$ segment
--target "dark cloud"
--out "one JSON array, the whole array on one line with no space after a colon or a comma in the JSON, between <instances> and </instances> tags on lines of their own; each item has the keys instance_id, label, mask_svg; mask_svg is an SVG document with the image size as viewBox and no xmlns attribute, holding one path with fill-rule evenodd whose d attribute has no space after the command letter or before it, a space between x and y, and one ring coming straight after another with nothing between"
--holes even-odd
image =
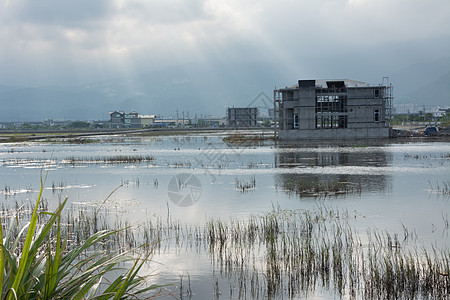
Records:
<instances>
[{"instance_id":1,"label":"dark cloud","mask_svg":"<svg viewBox=\"0 0 450 300\"><path fill-rule=\"evenodd\" d=\"M9 14L13 16L19 21L23 23L27 23L39 25L50 25L66 27L78 27L83 28L100 22L111 15L113 11L112 1L106 0L56 0L41 0L37 1L31 0L18 0L9 3L7 7Z\"/></svg>"},{"instance_id":2,"label":"dark cloud","mask_svg":"<svg viewBox=\"0 0 450 300\"><path fill-rule=\"evenodd\" d=\"M450 5L448 0L311 0L288 1L261 0L257 1L223 0L56 0L0 0L0 82L10 81L13 73L16 81L28 79L57 83L64 78L65 82L73 78L87 82L98 76L111 77L164 68L191 62L227 62L232 70L234 62L253 60L271 62L295 78L300 77L351 77L362 80L376 78L417 61L433 60L447 55L450 48L450 28L448 20Z\"/></svg>"}]
</instances>

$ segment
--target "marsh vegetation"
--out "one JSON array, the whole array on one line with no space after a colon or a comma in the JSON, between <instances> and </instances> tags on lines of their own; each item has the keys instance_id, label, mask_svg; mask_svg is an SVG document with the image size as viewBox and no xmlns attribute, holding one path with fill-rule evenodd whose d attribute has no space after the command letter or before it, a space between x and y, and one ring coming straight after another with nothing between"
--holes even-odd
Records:
<instances>
[{"instance_id":1,"label":"marsh vegetation","mask_svg":"<svg viewBox=\"0 0 450 300\"><path fill-rule=\"evenodd\" d=\"M102 207L71 207L65 217L61 216L64 201L56 212L48 217L42 213L47 209L45 203L39 204L40 219L37 225L46 230L51 243L42 243L42 255L46 256L48 246L65 256L77 251L88 254L81 262L95 265L97 261L118 262L119 253L137 254L155 251L160 254L175 249L191 248L209 254L212 267L218 275L214 288L230 291L230 297L241 299L280 298L294 298L307 295L317 290L327 290L346 298L359 299L445 299L450 291L450 253L448 249L435 247L427 248L420 247L416 236L406 226L402 233L393 233L373 228L362 234L352 225L363 217L356 212L341 211L321 205L312 211L274 209L268 213L253 215L244 219L231 218L228 222L218 219L208 219L202 224L188 224L172 218L169 211L166 217L158 217L156 221L133 225L118 218L110 218L113 213ZM23 211L18 220L33 218L32 207L22 205L14 215L3 211L3 221L9 216L13 225L19 212ZM10 224L6 245L15 244L8 241L25 239L21 231ZM184 289L181 283L178 287L183 297L193 292L188 279ZM91 286L100 279L93 273L86 277L93 276ZM109 259L96 255L101 250ZM57 245L63 245L64 250L56 250ZM15 248L11 252L22 251ZM49 255L49 263L53 261ZM90 272L88 266L85 272Z\"/></svg>"},{"instance_id":2,"label":"marsh vegetation","mask_svg":"<svg viewBox=\"0 0 450 300\"><path fill-rule=\"evenodd\" d=\"M154 157L147 155L113 155L115 156L91 157L70 157L62 161L62 163L73 164L71 165L78 164L128 164L150 162L154 161Z\"/></svg>"},{"instance_id":3,"label":"marsh vegetation","mask_svg":"<svg viewBox=\"0 0 450 300\"><path fill-rule=\"evenodd\" d=\"M127 274L140 256L138 265L146 259L137 276L153 273L157 276L145 277L145 284L175 284L162 292L175 295L179 298L254 299L302 298L347 299L449 299L449 262L448 177L450 148L447 144L334 146L314 145L278 147L268 140L262 145L225 144L220 136L207 135L184 137L121 137L116 140L99 138L103 142L88 144L67 144L49 143L2 146L0 162L2 228L13 236L20 236L16 245L24 245L26 230L20 232L33 216L34 200L41 189L35 185L37 171L45 164L49 169L50 179L40 203L36 229L43 228L69 195L65 208L53 224L41 252L55 254L59 229L64 253L69 253L93 237L105 233L99 242L83 251L83 258L91 257L90 263L104 258L93 254L126 254L128 262L115 265ZM180 172L198 177L202 191L200 201L189 207L176 207L168 197L168 182ZM187 185L179 193L183 196L192 192ZM42 281L42 275L33 269L32 275ZM100 284L96 292L101 293L108 285ZM103 200L118 184L119 189ZM145 296L161 292L156 288ZM11 252L20 253L20 246Z\"/></svg>"},{"instance_id":4,"label":"marsh vegetation","mask_svg":"<svg viewBox=\"0 0 450 300\"><path fill-rule=\"evenodd\" d=\"M0 291L2 299L125 299L140 297L147 297L159 294L159 290L162 286L148 284L148 278L142 276L138 273L151 255L151 248L144 252L136 248L125 247L118 242L117 236L121 236L124 230L127 235L127 227L116 230L107 229L105 225L96 223L98 210L90 220L83 219L83 215L68 217L68 223L63 222L63 210L67 202L67 198L61 202L55 211L49 212L45 203L42 199L43 188L44 184L41 179L41 189L34 205L23 205L12 210L2 209L0 221Z\"/></svg>"}]
</instances>

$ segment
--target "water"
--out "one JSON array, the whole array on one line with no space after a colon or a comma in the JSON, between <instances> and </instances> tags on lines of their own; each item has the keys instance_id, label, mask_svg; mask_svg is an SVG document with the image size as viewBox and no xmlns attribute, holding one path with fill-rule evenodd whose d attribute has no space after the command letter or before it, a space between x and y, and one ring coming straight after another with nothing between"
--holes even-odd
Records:
<instances>
[{"instance_id":1,"label":"water","mask_svg":"<svg viewBox=\"0 0 450 300\"><path fill-rule=\"evenodd\" d=\"M289 210L315 210L319 205L347 211L356 216L355 228L363 236L369 227L401 234L405 227L416 233L419 247L450 247L448 227L449 195L436 191L450 182L450 143L440 142L431 143L359 142L336 145L316 144L275 144L271 141L246 145L223 143L222 138L229 133L168 137L100 137L100 142L85 144L43 143L0 144L0 196L3 205L13 207L16 202L34 201L40 186L39 176L42 168L48 171L44 196L51 206L56 206L59 200L67 196L72 206L106 206L135 225L169 215L184 224L201 225L210 218L229 221L231 217L244 221L249 215L265 213L276 207ZM194 298L230 298L234 288L228 288L226 282L211 266L211 259L206 252L188 246L163 248L153 257L159 264L150 267L156 273L155 280L179 283L181 275L184 279L184 288L189 273ZM138 163L100 163L93 160L118 156L152 156L154 160ZM311 299L332 299L337 296L328 291L315 290L307 296ZM330 193L329 188L339 185L347 190L343 193ZM105 201L109 194L120 185L121 187ZM221 294L216 294L216 280ZM232 298L238 297L235 291Z\"/></svg>"}]
</instances>

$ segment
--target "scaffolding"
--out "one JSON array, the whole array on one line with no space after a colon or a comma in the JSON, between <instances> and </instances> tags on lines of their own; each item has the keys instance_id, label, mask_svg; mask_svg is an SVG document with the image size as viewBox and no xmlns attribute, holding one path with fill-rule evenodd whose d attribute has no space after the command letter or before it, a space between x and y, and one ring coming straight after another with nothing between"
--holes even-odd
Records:
<instances>
[{"instance_id":1,"label":"scaffolding","mask_svg":"<svg viewBox=\"0 0 450 300\"><path fill-rule=\"evenodd\" d=\"M274 113L273 111L274 117L274 138L276 141L279 137L278 135L280 127L278 126L280 126L279 122L280 108L282 97L278 90L277 90L275 86L274 93Z\"/></svg>"},{"instance_id":2,"label":"scaffolding","mask_svg":"<svg viewBox=\"0 0 450 300\"><path fill-rule=\"evenodd\" d=\"M385 105L385 118L387 126L388 127L390 127L390 123L392 120L392 110L394 97L393 96L393 87L389 80L389 77L385 76L384 76L382 80L382 85L384 88L383 98Z\"/></svg>"}]
</instances>

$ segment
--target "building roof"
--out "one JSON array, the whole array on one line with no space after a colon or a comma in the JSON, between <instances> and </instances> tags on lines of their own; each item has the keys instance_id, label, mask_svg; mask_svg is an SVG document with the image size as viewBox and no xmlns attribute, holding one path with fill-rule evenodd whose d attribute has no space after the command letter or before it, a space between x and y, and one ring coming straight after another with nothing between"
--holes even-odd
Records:
<instances>
[{"instance_id":1,"label":"building roof","mask_svg":"<svg viewBox=\"0 0 450 300\"><path fill-rule=\"evenodd\" d=\"M354 80L346 79L316 79L315 82L315 87L318 88L327 88L328 84L326 83L336 82L334 83L340 82L344 82L344 83L347 88L364 87L371 87L380 86L378 85L374 85L366 82ZM287 86L286 89L296 89L300 88L298 83L296 84L291 86Z\"/></svg>"},{"instance_id":2,"label":"building roof","mask_svg":"<svg viewBox=\"0 0 450 300\"><path fill-rule=\"evenodd\" d=\"M116 111L118 110L110 112L109 113L110 115L116 113L124 114L124 112L122 111Z\"/></svg>"}]
</instances>

